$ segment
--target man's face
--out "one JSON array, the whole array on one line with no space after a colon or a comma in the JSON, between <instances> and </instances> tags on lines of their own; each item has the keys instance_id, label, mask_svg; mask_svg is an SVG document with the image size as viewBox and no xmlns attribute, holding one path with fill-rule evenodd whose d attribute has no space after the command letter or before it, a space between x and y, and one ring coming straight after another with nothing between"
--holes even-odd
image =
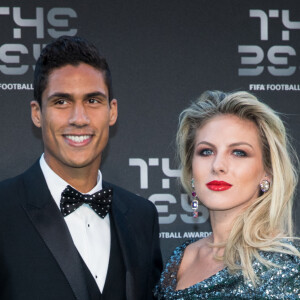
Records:
<instances>
[{"instance_id":1,"label":"man's face","mask_svg":"<svg viewBox=\"0 0 300 300\"><path fill-rule=\"evenodd\" d=\"M42 95L42 110L36 101L31 102L32 119L35 125L42 128L45 160L52 169L58 173L60 173L67 168L82 168L90 166L99 166L101 159L101 155L107 143L109 135L109 127L115 123L117 118L117 102L114 98L109 104L108 95L108 90L102 72L84 63L82 63L77 66L68 65L54 70L49 74L47 86Z\"/></svg>"}]
</instances>

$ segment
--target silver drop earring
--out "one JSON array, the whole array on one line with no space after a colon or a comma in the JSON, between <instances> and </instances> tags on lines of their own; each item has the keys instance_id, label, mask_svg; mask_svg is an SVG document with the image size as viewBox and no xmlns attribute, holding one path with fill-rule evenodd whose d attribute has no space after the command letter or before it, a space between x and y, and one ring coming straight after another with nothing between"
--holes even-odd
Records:
<instances>
[{"instance_id":1,"label":"silver drop earring","mask_svg":"<svg viewBox=\"0 0 300 300\"><path fill-rule=\"evenodd\" d=\"M192 192L193 200L192 199L191 205L193 212L193 217L196 218L198 217L198 212L197 210L199 206L199 200L197 195L196 195L194 182L194 178L191 179Z\"/></svg>"}]
</instances>

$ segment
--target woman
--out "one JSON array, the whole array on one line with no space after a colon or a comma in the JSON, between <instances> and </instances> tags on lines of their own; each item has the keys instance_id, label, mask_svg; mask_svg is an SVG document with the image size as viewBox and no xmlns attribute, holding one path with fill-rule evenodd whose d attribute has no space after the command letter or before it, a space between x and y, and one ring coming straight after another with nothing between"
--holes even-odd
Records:
<instances>
[{"instance_id":1,"label":"woman","mask_svg":"<svg viewBox=\"0 0 300 300\"><path fill-rule=\"evenodd\" d=\"M192 206L196 218L198 202L207 207L210 213L210 220L212 228L212 235L206 238L187 242L175 249L162 274L160 282L154 291L157 299L300 299L300 256L298 240L293 238L292 217L292 200L297 181L297 177L291 157L292 151L288 143L283 123L272 109L258 101L256 97L246 92L227 94L220 92L205 92L199 100L181 113L177 141L182 168L182 183L187 192L193 196Z\"/></svg>"}]
</instances>

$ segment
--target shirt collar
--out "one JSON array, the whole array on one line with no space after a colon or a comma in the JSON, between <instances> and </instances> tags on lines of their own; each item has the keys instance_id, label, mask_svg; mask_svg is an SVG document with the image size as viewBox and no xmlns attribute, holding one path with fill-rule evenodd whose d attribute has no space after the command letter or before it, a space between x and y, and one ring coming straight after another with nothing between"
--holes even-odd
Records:
<instances>
[{"instance_id":1,"label":"shirt collar","mask_svg":"<svg viewBox=\"0 0 300 300\"><path fill-rule=\"evenodd\" d=\"M60 204L61 194L66 187L66 186L70 184L64 180L52 170L46 162L44 156L44 154L42 154L39 163L44 176L48 187L53 198L58 206L60 208ZM100 171L101 170L98 170L97 183L95 187L90 191L86 194L92 194L102 189L102 175Z\"/></svg>"}]
</instances>

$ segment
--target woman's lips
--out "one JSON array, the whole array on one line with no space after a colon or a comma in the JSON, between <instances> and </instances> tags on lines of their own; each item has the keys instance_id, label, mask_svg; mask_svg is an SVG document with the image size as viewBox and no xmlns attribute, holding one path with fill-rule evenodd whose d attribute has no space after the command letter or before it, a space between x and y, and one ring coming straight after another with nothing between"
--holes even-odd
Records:
<instances>
[{"instance_id":1,"label":"woman's lips","mask_svg":"<svg viewBox=\"0 0 300 300\"><path fill-rule=\"evenodd\" d=\"M224 191L229 189L233 186L232 185L226 182L222 181L212 181L206 184L209 189L215 191Z\"/></svg>"}]
</instances>

